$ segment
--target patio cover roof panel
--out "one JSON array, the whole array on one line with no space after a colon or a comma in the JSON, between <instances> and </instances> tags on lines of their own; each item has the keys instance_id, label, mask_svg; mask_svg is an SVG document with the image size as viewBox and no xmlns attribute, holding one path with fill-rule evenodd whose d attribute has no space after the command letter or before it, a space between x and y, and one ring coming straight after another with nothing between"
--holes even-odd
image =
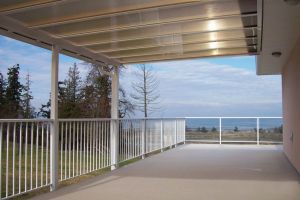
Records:
<instances>
[{"instance_id":1,"label":"patio cover roof panel","mask_svg":"<svg viewBox=\"0 0 300 200\"><path fill-rule=\"evenodd\" d=\"M185 59L183 58L214 56L213 52L218 51L218 55L238 54L239 49L241 54L245 54L245 49L251 54L256 53L259 33L257 29L257 5L256 0L153 0L112 0L108 1L102 0L27 0L23 1L17 0L2 0L0 4L0 19L11 20L11 24L7 26L2 26L2 34L18 39L12 32L28 37L32 35L41 37L43 42L52 45L56 43L67 44L63 52L75 56L88 57L93 61L97 60L114 63L136 62L152 59L156 60ZM35 42L25 41L34 44L38 43L42 40L37 38ZM145 54L140 55L141 49ZM234 51L227 50L234 48Z\"/></svg>"}]
</instances>

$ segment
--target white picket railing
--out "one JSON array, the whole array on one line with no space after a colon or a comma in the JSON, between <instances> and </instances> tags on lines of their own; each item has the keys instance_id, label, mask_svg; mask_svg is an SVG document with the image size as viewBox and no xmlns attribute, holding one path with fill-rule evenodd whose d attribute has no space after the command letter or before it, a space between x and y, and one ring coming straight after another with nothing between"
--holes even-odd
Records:
<instances>
[{"instance_id":1,"label":"white picket railing","mask_svg":"<svg viewBox=\"0 0 300 200\"><path fill-rule=\"evenodd\" d=\"M118 158L117 164L133 158L141 157L154 151L163 149L184 142L185 136L185 120L177 118L163 119L153 119L59 119L58 124L58 150L54 151L58 154L58 181L63 181L78 176L111 166L112 164L111 154L112 150L111 141L111 125L117 122L118 126L117 132L118 138L117 146ZM0 199L7 199L40 188L51 185L50 174L50 149L51 143L50 136L51 132L50 129L54 121L45 119L13 120L4 119L0 121L0 188L1 192Z\"/></svg>"},{"instance_id":2,"label":"white picket railing","mask_svg":"<svg viewBox=\"0 0 300 200\"><path fill-rule=\"evenodd\" d=\"M1 198L6 198L27 192L46 186L50 184L49 170L50 162L49 160L50 156L50 128L51 120L37 120L33 119L31 120L0 120L0 178Z\"/></svg>"}]
</instances>

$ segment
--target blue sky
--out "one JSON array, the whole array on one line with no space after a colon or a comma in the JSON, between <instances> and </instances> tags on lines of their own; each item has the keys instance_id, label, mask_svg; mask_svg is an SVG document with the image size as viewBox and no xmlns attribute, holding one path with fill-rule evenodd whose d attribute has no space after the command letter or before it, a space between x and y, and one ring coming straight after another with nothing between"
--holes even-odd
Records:
<instances>
[{"instance_id":1,"label":"blue sky","mask_svg":"<svg viewBox=\"0 0 300 200\"><path fill-rule=\"evenodd\" d=\"M160 83L159 89L160 97L160 111L152 114L153 116L162 117L207 116L280 116L282 112L281 101L281 76L256 76L255 69L255 56L238 56L236 57L224 57L163 62L150 63ZM37 108L49 98L50 86L50 78L51 52L31 45L0 36L0 71L5 74L8 67L18 63L21 67L21 75L22 81L25 77L27 72L31 73L33 95L34 95L33 105ZM121 74L120 83L129 95L132 92L131 85L135 78L133 74L136 69L136 65L127 65ZM86 74L87 70L82 61L61 55L60 58L60 79L64 78L68 69L74 62L78 63L81 74ZM138 117L141 113L136 113Z\"/></svg>"}]
</instances>

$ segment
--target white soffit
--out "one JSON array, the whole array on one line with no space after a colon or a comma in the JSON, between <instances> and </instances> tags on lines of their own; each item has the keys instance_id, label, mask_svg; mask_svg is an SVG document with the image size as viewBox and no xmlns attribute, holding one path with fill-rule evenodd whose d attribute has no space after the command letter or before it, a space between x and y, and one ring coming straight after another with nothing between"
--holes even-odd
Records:
<instances>
[{"instance_id":1,"label":"white soffit","mask_svg":"<svg viewBox=\"0 0 300 200\"><path fill-rule=\"evenodd\" d=\"M261 50L260 55L257 56L257 75L277 75L282 73L282 69L287 62L296 42L300 39L300 3L297 5L291 5L287 3L283 0L261 0L263 5L262 19L262 35ZM272 56L272 52L280 52L283 54L279 57Z\"/></svg>"}]
</instances>

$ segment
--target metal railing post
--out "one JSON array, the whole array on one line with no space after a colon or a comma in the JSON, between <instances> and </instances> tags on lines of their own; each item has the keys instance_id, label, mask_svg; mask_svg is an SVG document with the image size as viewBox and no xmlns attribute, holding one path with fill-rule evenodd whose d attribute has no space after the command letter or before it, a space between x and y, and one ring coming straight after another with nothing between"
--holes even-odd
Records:
<instances>
[{"instance_id":1,"label":"metal railing post","mask_svg":"<svg viewBox=\"0 0 300 200\"><path fill-rule=\"evenodd\" d=\"M164 140L163 125L163 120L161 120L160 132L161 142L161 152L163 152L164 148Z\"/></svg>"},{"instance_id":2,"label":"metal railing post","mask_svg":"<svg viewBox=\"0 0 300 200\"><path fill-rule=\"evenodd\" d=\"M177 147L177 119L175 119L175 147Z\"/></svg>"},{"instance_id":3,"label":"metal railing post","mask_svg":"<svg viewBox=\"0 0 300 200\"><path fill-rule=\"evenodd\" d=\"M257 128L256 126L257 130L257 145L261 144L260 143L260 135L259 131L260 125L259 126L260 121L258 117L257 120Z\"/></svg>"},{"instance_id":4,"label":"metal railing post","mask_svg":"<svg viewBox=\"0 0 300 200\"><path fill-rule=\"evenodd\" d=\"M222 144L222 119L220 116L219 121L219 144Z\"/></svg>"},{"instance_id":5,"label":"metal railing post","mask_svg":"<svg viewBox=\"0 0 300 200\"><path fill-rule=\"evenodd\" d=\"M146 122L147 124L146 119L144 119L143 122L143 127L142 142L142 159L146 158L145 157L146 151L146 129L147 131L146 126Z\"/></svg>"},{"instance_id":6,"label":"metal railing post","mask_svg":"<svg viewBox=\"0 0 300 200\"><path fill-rule=\"evenodd\" d=\"M183 128L184 133L183 134L184 140L184 144L186 144L186 119L185 117L183 125L184 127L183 126L184 130Z\"/></svg>"},{"instance_id":7,"label":"metal railing post","mask_svg":"<svg viewBox=\"0 0 300 200\"><path fill-rule=\"evenodd\" d=\"M52 121L50 131L51 129L50 136L50 179L51 181L50 190L53 191L57 188L58 184L58 144L59 140L58 123L58 79L59 53L59 49L55 44L52 48L52 58L51 79L51 117Z\"/></svg>"}]
</instances>

